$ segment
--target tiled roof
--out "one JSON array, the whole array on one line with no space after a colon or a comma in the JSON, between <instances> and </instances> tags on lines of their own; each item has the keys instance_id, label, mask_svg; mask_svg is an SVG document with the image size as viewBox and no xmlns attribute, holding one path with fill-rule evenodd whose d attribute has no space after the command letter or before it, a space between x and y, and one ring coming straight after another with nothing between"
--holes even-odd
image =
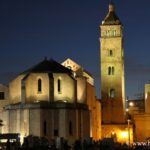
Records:
<instances>
[{"instance_id":1,"label":"tiled roof","mask_svg":"<svg viewBox=\"0 0 150 150\"><path fill-rule=\"evenodd\" d=\"M103 25L116 25L121 24L121 22L117 15L116 15L114 11L111 11L110 13L109 11L103 22Z\"/></svg>"},{"instance_id":2,"label":"tiled roof","mask_svg":"<svg viewBox=\"0 0 150 150\"><path fill-rule=\"evenodd\" d=\"M46 59L36 65L21 73L21 74L32 73L71 73L71 70L63 66L57 62L52 59L48 60Z\"/></svg>"},{"instance_id":3,"label":"tiled roof","mask_svg":"<svg viewBox=\"0 0 150 150\"><path fill-rule=\"evenodd\" d=\"M102 25L117 25L121 24L121 22L117 15L116 15L115 11L115 7L113 3L111 2L109 5L109 9L108 13L102 23Z\"/></svg>"}]
</instances>

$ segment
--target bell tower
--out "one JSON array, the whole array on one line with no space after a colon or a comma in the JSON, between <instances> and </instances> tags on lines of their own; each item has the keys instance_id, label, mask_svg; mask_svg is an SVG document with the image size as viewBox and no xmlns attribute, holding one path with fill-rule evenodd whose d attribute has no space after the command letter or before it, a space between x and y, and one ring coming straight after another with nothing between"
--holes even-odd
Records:
<instances>
[{"instance_id":1,"label":"bell tower","mask_svg":"<svg viewBox=\"0 0 150 150\"><path fill-rule=\"evenodd\" d=\"M124 113L125 107L125 102L124 81L124 56L123 35L123 26L120 20L116 14L115 11L115 7L113 3L109 3L109 9L108 13L100 26L101 33L100 34L100 46L101 66L101 70L100 75L101 73L101 84L102 114L102 124L115 124L124 123L125 121L125 111Z\"/></svg>"}]
</instances>

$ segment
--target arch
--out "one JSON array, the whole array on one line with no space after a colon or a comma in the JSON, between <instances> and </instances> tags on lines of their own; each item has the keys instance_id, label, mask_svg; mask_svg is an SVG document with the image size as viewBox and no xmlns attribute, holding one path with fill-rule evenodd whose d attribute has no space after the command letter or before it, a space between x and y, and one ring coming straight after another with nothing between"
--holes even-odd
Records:
<instances>
[{"instance_id":1,"label":"arch","mask_svg":"<svg viewBox=\"0 0 150 150\"><path fill-rule=\"evenodd\" d=\"M115 73L115 68L113 66L111 69L112 73L113 76Z\"/></svg>"},{"instance_id":2,"label":"arch","mask_svg":"<svg viewBox=\"0 0 150 150\"><path fill-rule=\"evenodd\" d=\"M109 56L112 57L113 55L113 50L109 50Z\"/></svg>"},{"instance_id":3,"label":"arch","mask_svg":"<svg viewBox=\"0 0 150 150\"><path fill-rule=\"evenodd\" d=\"M108 75L111 75L111 67L109 65L108 70Z\"/></svg>"},{"instance_id":4,"label":"arch","mask_svg":"<svg viewBox=\"0 0 150 150\"><path fill-rule=\"evenodd\" d=\"M114 66L111 67L110 65L108 68L108 75L114 75L115 74L115 70Z\"/></svg>"},{"instance_id":5,"label":"arch","mask_svg":"<svg viewBox=\"0 0 150 150\"><path fill-rule=\"evenodd\" d=\"M40 79L38 79L38 92L42 92L42 80Z\"/></svg>"},{"instance_id":6,"label":"arch","mask_svg":"<svg viewBox=\"0 0 150 150\"><path fill-rule=\"evenodd\" d=\"M57 89L58 93L61 93L61 81L60 77L57 81Z\"/></svg>"},{"instance_id":7,"label":"arch","mask_svg":"<svg viewBox=\"0 0 150 150\"><path fill-rule=\"evenodd\" d=\"M110 89L109 93L109 97L112 98L114 98L116 93L115 94L115 89L111 88L113 89Z\"/></svg>"}]
</instances>

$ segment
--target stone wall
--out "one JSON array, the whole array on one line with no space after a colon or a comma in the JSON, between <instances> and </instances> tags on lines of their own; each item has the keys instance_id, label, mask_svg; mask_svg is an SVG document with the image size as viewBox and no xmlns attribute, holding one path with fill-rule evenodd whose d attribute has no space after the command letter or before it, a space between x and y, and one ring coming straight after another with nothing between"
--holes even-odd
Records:
<instances>
[{"instance_id":1,"label":"stone wall","mask_svg":"<svg viewBox=\"0 0 150 150\"><path fill-rule=\"evenodd\" d=\"M4 106L8 105L10 103L9 98L9 91L8 87L2 84L0 84L0 92L4 94L4 97L1 97L0 102L0 113L2 111Z\"/></svg>"},{"instance_id":2,"label":"stone wall","mask_svg":"<svg viewBox=\"0 0 150 150\"><path fill-rule=\"evenodd\" d=\"M150 135L150 114L142 113L144 114L138 114L134 115L133 119L134 117L135 129L135 133L134 137L135 136L134 140L140 142L146 141L148 137L149 139Z\"/></svg>"}]
</instances>

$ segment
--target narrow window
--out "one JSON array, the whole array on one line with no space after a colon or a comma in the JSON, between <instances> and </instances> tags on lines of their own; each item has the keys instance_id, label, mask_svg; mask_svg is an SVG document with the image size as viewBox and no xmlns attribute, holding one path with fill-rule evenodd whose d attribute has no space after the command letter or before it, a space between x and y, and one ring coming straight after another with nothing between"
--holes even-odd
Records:
<instances>
[{"instance_id":1,"label":"narrow window","mask_svg":"<svg viewBox=\"0 0 150 150\"><path fill-rule=\"evenodd\" d=\"M115 68L114 67L110 67L109 65L108 70L108 75L114 75L115 73Z\"/></svg>"},{"instance_id":2,"label":"narrow window","mask_svg":"<svg viewBox=\"0 0 150 150\"><path fill-rule=\"evenodd\" d=\"M111 67L108 67L108 75L111 75Z\"/></svg>"},{"instance_id":3,"label":"narrow window","mask_svg":"<svg viewBox=\"0 0 150 150\"><path fill-rule=\"evenodd\" d=\"M109 50L109 56L112 57L113 55L113 51L111 50Z\"/></svg>"},{"instance_id":4,"label":"narrow window","mask_svg":"<svg viewBox=\"0 0 150 150\"><path fill-rule=\"evenodd\" d=\"M4 92L0 92L0 100L4 100L5 98L5 93Z\"/></svg>"},{"instance_id":5,"label":"narrow window","mask_svg":"<svg viewBox=\"0 0 150 150\"><path fill-rule=\"evenodd\" d=\"M56 129L54 129L54 136L58 136L58 130Z\"/></svg>"},{"instance_id":6,"label":"narrow window","mask_svg":"<svg viewBox=\"0 0 150 150\"><path fill-rule=\"evenodd\" d=\"M38 92L42 92L42 80L40 79L38 79Z\"/></svg>"},{"instance_id":7,"label":"narrow window","mask_svg":"<svg viewBox=\"0 0 150 150\"><path fill-rule=\"evenodd\" d=\"M58 86L57 88L59 89L57 89L59 94L60 92L61 94L61 80L59 78L57 82Z\"/></svg>"},{"instance_id":8,"label":"narrow window","mask_svg":"<svg viewBox=\"0 0 150 150\"><path fill-rule=\"evenodd\" d=\"M115 70L113 66L111 69L112 73L113 76L115 74Z\"/></svg>"},{"instance_id":9,"label":"narrow window","mask_svg":"<svg viewBox=\"0 0 150 150\"><path fill-rule=\"evenodd\" d=\"M113 32L112 30L112 35L115 36L116 36L116 30L114 30Z\"/></svg>"},{"instance_id":10,"label":"narrow window","mask_svg":"<svg viewBox=\"0 0 150 150\"><path fill-rule=\"evenodd\" d=\"M109 93L109 97L112 98L116 97L115 96L115 89L110 89Z\"/></svg>"},{"instance_id":11,"label":"narrow window","mask_svg":"<svg viewBox=\"0 0 150 150\"><path fill-rule=\"evenodd\" d=\"M44 121L43 126L43 131L45 137L47 134L47 123L48 122Z\"/></svg>"},{"instance_id":12,"label":"narrow window","mask_svg":"<svg viewBox=\"0 0 150 150\"><path fill-rule=\"evenodd\" d=\"M72 129L72 122L70 120L69 125L69 135L71 136L73 134Z\"/></svg>"}]
</instances>

